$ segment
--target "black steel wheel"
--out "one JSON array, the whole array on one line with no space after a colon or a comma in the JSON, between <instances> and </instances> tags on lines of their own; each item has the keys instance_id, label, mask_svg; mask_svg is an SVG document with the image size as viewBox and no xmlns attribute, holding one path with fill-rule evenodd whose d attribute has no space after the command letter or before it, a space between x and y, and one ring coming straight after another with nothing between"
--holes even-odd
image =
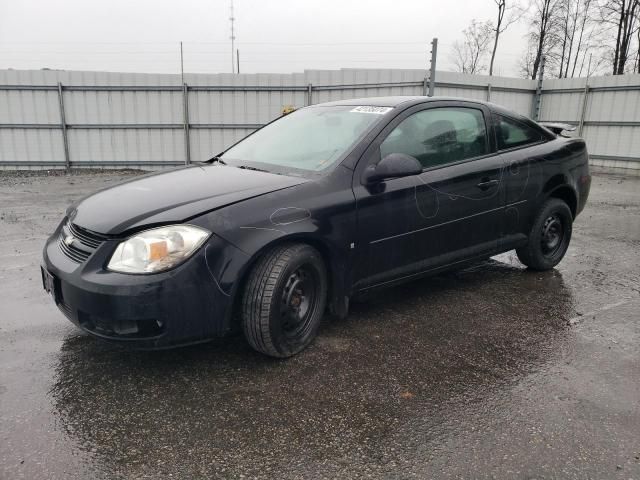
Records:
<instances>
[{"instance_id":1,"label":"black steel wheel","mask_svg":"<svg viewBox=\"0 0 640 480\"><path fill-rule=\"evenodd\" d=\"M321 256L318 251L306 244L288 244L276 248L264 255L256 264L250 274L243 293L241 317L244 334L251 346L255 349L267 355L282 358L291 356L301 351L313 341L325 310L327 291L327 281L326 270Z\"/></svg>"},{"instance_id":2,"label":"black steel wheel","mask_svg":"<svg viewBox=\"0 0 640 480\"><path fill-rule=\"evenodd\" d=\"M280 309L283 333L290 337L294 337L304 333L309 328L318 298L320 282L316 270L311 268L307 265L303 265L289 276L283 288Z\"/></svg>"},{"instance_id":3,"label":"black steel wheel","mask_svg":"<svg viewBox=\"0 0 640 480\"><path fill-rule=\"evenodd\" d=\"M550 198L540 208L534 220L529 236L527 245L516 250L517 255L521 262L531 269L536 270L548 270L556 266L563 258L568 248L571 239L573 218L571 211L565 202L556 198Z\"/></svg>"},{"instance_id":4,"label":"black steel wheel","mask_svg":"<svg viewBox=\"0 0 640 480\"><path fill-rule=\"evenodd\" d=\"M541 251L545 257L553 257L561 246L564 234L563 224L559 214L558 213L554 213L545 219L542 228L540 240L541 244Z\"/></svg>"}]
</instances>

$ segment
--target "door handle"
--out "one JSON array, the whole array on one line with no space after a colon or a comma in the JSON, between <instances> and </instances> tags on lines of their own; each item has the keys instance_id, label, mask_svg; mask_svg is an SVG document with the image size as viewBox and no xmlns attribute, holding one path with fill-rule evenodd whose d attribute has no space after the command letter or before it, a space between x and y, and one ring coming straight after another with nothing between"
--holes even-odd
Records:
<instances>
[{"instance_id":1,"label":"door handle","mask_svg":"<svg viewBox=\"0 0 640 480\"><path fill-rule=\"evenodd\" d=\"M488 179L482 179L482 181L476 185L481 190L485 190L489 189L489 188L499 184L499 180L495 179L490 180Z\"/></svg>"}]
</instances>

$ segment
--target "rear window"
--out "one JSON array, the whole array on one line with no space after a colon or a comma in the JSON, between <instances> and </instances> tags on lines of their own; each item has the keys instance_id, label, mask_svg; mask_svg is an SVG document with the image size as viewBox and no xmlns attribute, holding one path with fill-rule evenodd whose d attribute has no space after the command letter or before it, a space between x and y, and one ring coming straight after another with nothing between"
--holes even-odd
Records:
<instances>
[{"instance_id":1,"label":"rear window","mask_svg":"<svg viewBox=\"0 0 640 480\"><path fill-rule=\"evenodd\" d=\"M498 149L502 150L524 146L531 144L537 143L545 139L543 134L538 130L523 123L510 118L498 115L498 124L497 133Z\"/></svg>"}]
</instances>

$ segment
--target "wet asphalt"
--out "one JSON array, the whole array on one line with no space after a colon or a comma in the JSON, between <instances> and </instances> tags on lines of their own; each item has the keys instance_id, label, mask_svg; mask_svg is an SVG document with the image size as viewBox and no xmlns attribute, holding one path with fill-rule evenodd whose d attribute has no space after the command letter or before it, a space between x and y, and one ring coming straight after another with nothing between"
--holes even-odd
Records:
<instances>
[{"instance_id":1,"label":"wet asphalt","mask_svg":"<svg viewBox=\"0 0 640 480\"><path fill-rule=\"evenodd\" d=\"M566 258L553 272L529 273L510 252L472 267L387 290L353 306L348 320L326 320L316 341L305 353L281 362L254 353L240 336L171 351L133 352L105 344L80 332L59 313L42 289L39 271L41 247L71 201L98 188L129 178L129 173L53 176L0 175L0 478L494 478L640 478L640 179L595 176L589 204L574 226L574 237Z\"/></svg>"}]
</instances>

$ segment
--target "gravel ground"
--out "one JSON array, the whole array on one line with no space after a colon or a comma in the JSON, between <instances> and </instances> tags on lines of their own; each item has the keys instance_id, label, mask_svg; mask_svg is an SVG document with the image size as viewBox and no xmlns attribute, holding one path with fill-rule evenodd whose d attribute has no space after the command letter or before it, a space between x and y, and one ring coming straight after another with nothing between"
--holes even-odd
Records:
<instances>
[{"instance_id":1,"label":"gravel ground","mask_svg":"<svg viewBox=\"0 0 640 480\"><path fill-rule=\"evenodd\" d=\"M318 339L308 350L288 361L277 361L255 354L240 337L167 352L129 352L85 336L65 319L42 290L39 269L42 245L71 201L94 190L127 179L134 173L108 171L98 174L48 175L40 173L0 174L0 478L357 478L640 478L640 179L595 176L589 204L575 224L573 241L566 258L554 272L528 273L510 252L473 267L384 291L368 302L355 304L347 321L326 320Z\"/></svg>"}]
</instances>

